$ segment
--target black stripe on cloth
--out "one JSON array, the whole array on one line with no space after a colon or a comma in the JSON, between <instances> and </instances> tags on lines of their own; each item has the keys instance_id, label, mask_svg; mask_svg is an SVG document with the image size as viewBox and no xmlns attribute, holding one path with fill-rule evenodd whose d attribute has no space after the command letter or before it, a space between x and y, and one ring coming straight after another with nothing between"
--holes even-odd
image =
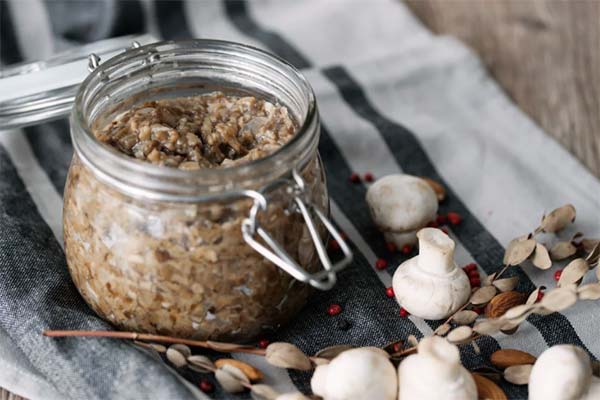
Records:
<instances>
[{"instance_id":1,"label":"black stripe on cloth","mask_svg":"<svg viewBox=\"0 0 600 400\"><path fill-rule=\"evenodd\" d=\"M489 274L495 272L498 266L502 265L504 249L467 208L448 183L444 181L420 144L415 135L404 127L388 119L378 112L368 99L362 88L347 72L344 68L338 66L324 69L323 74L336 86L345 102L360 116L375 126L387 144L398 163L406 173L419 176L427 176L443 184L447 191L447 199L441 206L440 212L455 211L462 215L464 221L457 226L451 227L453 231L480 266ZM558 312L545 317L534 315L528 319L540 332L549 346L562 343L572 343L587 349L566 317ZM512 268L511 272L519 276L519 282L518 291L529 292L534 290L535 286L521 268Z\"/></svg>"},{"instance_id":2,"label":"black stripe on cloth","mask_svg":"<svg viewBox=\"0 0 600 400\"><path fill-rule=\"evenodd\" d=\"M128 0L126 1L119 1L115 2L115 17L113 21L112 29L110 35L112 37L143 33L147 30L146 24L145 11L140 1L138 0Z\"/></svg>"},{"instance_id":3,"label":"black stripe on cloth","mask_svg":"<svg viewBox=\"0 0 600 400\"><path fill-rule=\"evenodd\" d=\"M24 128L25 135L38 162L49 178L58 193L63 194L67 174L73 152L73 148L71 142L69 132L69 123L68 119L61 119L40 125L28 127Z\"/></svg>"},{"instance_id":4,"label":"black stripe on cloth","mask_svg":"<svg viewBox=\"0 0 600 400\"><path fill-rule=\"evenodd\" d=\"M0 0L0 63L6 65L16 63L24 60L19 48L15 32L8 8L8 2Z\"/></svg>"},{"instance_id":5,"label":"black stripe on cloth","mask_svg":"<svg viewBox=\"0 0 600 400\"><path fill-rule=\"evenodd\" d=\"M105 384L119 378L130 369L130 365L143 365L144 376L165 377L163 382L170 391L182 398L192 398L188 390L182 387L179 381L170 375L162 364L154 362L155 357L146 352L134 351L130 342L120 341L42 338L41 333L43 329L75 329L110 330L111 326L102 320L88 307L79 294L70 277L63 252L49 227L44 221L4 147L0 146L0 331L8 333L11 341L27 359L33 369L66 398L112 398L122 396L123 384ZM141 398L148 398L156 390L151 381L141 379L137 384Z\"/></svg>"},{"instance_id":6,"label":"black stripe on cloth","mask_svg":"<svg viewBox=\"0 0 600 400\"><path fill-rule=\"evenodd\" d=\"M194 37L188 26L184 10L184 0L156 0L154 4L155 11L154 14L161 35L163 39L170 40L189 39Z\"/></svg>"},{"instance_id":7,"label":"black stripe on cloth","mask_svg":"<svg viewBox=\"0 0 600 400\"><path fill-rule=\"evenodd\" d=\"M264 29L256 23L250 15L245 1L235 0L224 0L224 5L226 13L230 20L236 27L241 32L265 44L276 54L291 63L297 68L302 69L310 67L310 62L299 51L288 44L281 36L274 32Z\"/></svg>"}]
</instances>

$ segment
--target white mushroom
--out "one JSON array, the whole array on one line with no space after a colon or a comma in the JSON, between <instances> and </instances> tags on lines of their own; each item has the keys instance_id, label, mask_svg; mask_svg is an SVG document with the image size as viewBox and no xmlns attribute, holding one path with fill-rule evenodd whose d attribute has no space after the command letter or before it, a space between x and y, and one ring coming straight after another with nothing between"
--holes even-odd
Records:
<instances>
[{"instance_id":1,"label":"white mushroom","mask_svg":"<svg viewBox=\"0 0 600 400\"><path fill-rule=\"evenodd\" d=\"M407 357L398 367L399 400L410 400L414 399L425 400L477 400L477 389L473 378L467 369L461 365L458 348L445 339L437 336L423 338L418 345L418 353Z\"/></svg>"},{"instance_id":2,"label":"white mushroom","mask_svg":"<svg viewBox=\"0 0 600 400\"><path fill-rule=\"evenodd\" d=\"M361 400L366 399L395 400L397 392L397 382L395 368L384 353L370 348L358 348L343 352L326 365L318 365L311 380L312 391L326 400Z\"/></svg>"},{"instance_id":3,"label":"white mushroom","mask_svg":"<svg viewBox=\"0 0 600 400\"><path fill-rule=\"evenodd\" d=\"M376 181L367 191L366 198L372 217L376 225L384 234L387 241L393 243L400 248L407 244L416 244L416 232L435 219L438 208L437 196L429 184L423 179L409 175L396 174L386 176Z\"/></svg>"},{"instance_id":4,"label":"white mushroom","mask_svg":"<svg viewBox=\"0 0 600 400\"><path fill-rule=\"evenodd\" d=\"M529 380L529 400L585 400L600 399L600 379L593 378L590 358L584 350L576 346L570 345L556 345L543 352L534 365Z\"/></svg>"},{"instance_id":5,"label":"white mushroom","mask_svg":"<svg viewBox=\"0 0 600 400\"><path fill-rule=\"evenodd\" d=\"M419 239L419 254L401 264L394 274L393 281L394 292L397 300L408 312L418 317L426 319L440 319L448 317L468 301L471 291L469 280L465 272L457 266L453 259L455 244L451 238L439 229L425 228L416 233Z\"/></svg>"}]
</instances>

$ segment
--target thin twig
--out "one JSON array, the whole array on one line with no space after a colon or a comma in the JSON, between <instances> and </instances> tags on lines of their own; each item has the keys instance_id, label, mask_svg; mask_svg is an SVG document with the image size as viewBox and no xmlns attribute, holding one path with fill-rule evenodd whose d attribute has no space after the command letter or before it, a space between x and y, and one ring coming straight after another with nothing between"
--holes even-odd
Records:
<instances>
[{"instance_id":1,"label":"thin twig","mask_svg":"<svg viewBox=\"0 0 600 400\"><path fill-rule=\"evenodd\" d=\"M495 282L497 279L507 271L510 266L510 265L506 264L508 265L504 265L502 269L498 272L490 282L491 283Z\"/></svg>"},{"instance_id":2,"label":"thin twig","mask_svg":"<svg viewBox=\"0 0 600 400\"><path fill-rule=\"evenodd\" d=\"M105 338L148 341L161 343L178 344L183 344L194 347L199 347L221 352L234 352L260 355L264 356L267 352L263 349L240 345L227 351L221 350L210 343L219 344L219 342L202 341L168 336L131 332L109 331L96 331L74 330L48 330L43 332L43 335L49 337L88 337ZM230 346L232 344L226 343L222 343Z\"/></svg>"}]
</instances>

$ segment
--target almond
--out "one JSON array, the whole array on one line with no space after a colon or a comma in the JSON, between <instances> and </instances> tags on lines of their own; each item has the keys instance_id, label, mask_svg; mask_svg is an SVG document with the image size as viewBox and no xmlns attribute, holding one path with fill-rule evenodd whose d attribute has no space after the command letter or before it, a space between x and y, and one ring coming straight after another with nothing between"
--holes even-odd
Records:
<instances>
[{"instance_id":1,"label":"almond","mask_svg":"<svg viewBox=\"0 0 600 400\"><path fill-rule=\"evenodd\" d=\"M477 389L479 399L494 400L508 400L507 396L499 386L491 380L477 373L473 373L472 375L475 381Z\"/></svg>"},{"instance_id":2,"label":"almond","mask_svg":"<svg viewBox=\"0 0 600 400\"><path fill-rule=\"evenodd\" d=\"M502 349L495 352L490 356L490 360L493 365L499 368L505 368L517 365L534 364L537 358L526 352L518 350L510 349Z\"/></svg>"},{"instance_id":3,"label":"almond","mask_svg":"<svg viewBox=\"0 0 600 400\"><path fill-rule=\"evenodd\" d=\"M506 313L511 308L525 303L527 296L521 293L514 291L507 291L509 292L504 292L497 295L492 299L486 307L485 311L487 318L496 318L500 317Z\"/></svg>"},{"instance_id":4,"label":"almond","mask_svg":"<svg viewBox=\"0 0 600 400\"><path fill-rule=\"evenodd\" d=\"M254 382L262 380L264 376L262 372L253 366L238 360L225 358L216 360L214 364L217 368L221 368L224 365L230 365L237 368L243 372L250 381Z\"/></svg>"},{"instance_id":5,"label":"almond","mask_svg":"<svg viewBox=\"0 0 600 400\"><path fill-rule=\"evenodd\" d=\"M441 202L445 199L446 195L446 192L444 186L437 182L429 178L423 177L421 178L425 180L435 193L439 202Z\"/></svg>"}]
</instances>

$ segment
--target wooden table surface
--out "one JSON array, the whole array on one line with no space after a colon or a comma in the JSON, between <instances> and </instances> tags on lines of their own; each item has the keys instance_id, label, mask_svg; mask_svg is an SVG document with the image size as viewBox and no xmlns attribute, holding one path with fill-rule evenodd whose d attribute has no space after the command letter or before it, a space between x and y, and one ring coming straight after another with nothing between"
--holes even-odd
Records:
<instances>
[{"instance_id":1,"label":"wooden table surface","mask_svg":"<svg viewBox=\"0 0 600 400\"><path fill-rule=\"evenodd\" d=\"M573 153L591 172L600 178L600 1L522 0L489 1L477 0L407 0L409 7L434 33L454 35L474 49L480 56L490 72L517 104L547 132Z\"/></svg>"},{"instance_id":2,"label":"wooden table surface","mask_svg":"<svg viewBox=\"0 0 600 400\"><path fill-rule=\"evenodd\" d=\"M599 178L600 175L600 1L518 0L493 1L473 0L407 0L409 7L432 31L441 34L455 35L477 51L494 77L504 88L512 99L548 133L568 149ZM22 400L22 398L0 388L0 400Z\"/></svg>"}]
</instances>

